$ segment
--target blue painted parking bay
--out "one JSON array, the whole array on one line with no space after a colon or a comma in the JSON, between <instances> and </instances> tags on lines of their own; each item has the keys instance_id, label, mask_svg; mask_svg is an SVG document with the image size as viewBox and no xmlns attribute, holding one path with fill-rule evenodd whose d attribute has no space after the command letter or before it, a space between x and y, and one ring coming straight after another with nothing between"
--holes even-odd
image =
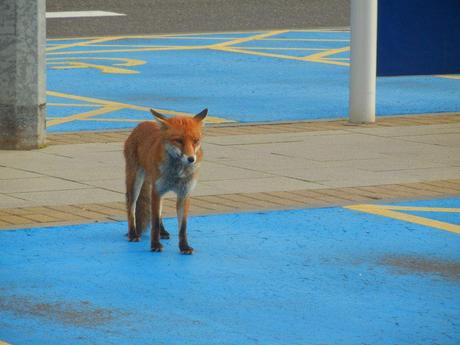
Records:
<instances>
[{"instance_id":1,"label":"blue painted parking bay","mask_svg":"<svg viewBox=\"0 0 460 345\"><path fill-rule=\"evenodd\" d=\"M359 205L348 208L329 208L190 217L190 239L197 252L191 256L183 256L178 253L176 236L165 242L165 252L150 253L148 237L136 244L126 241L126 223L119 222L0 232L2 251L0 258L0 340L12 344L251 344L460 344L460 198L451 198L384 205ZM168 218L165 225L172 230L177 222Z\"/></svg>"},{"instance_id":2,"label":"blue painted parking bay","mask_svg":"<svg viewBox=\"0 0 460 345\"><path fill-rule=\"evenodd\" d=\"M299 31L280 30L260 32L103 37L72 39L49 39L47 49L48 79L48 131L53 132L131 128L139 122L150 118L148 107L154 107L170 115L195 113L207 106L210 110L210 123L241 122L245 123L346 118L348 114L348 87L350 36L349 31ZM460 111L460 75L426 76L377 78L377 115L382 116Z\"/></svg>"}]
</instances>

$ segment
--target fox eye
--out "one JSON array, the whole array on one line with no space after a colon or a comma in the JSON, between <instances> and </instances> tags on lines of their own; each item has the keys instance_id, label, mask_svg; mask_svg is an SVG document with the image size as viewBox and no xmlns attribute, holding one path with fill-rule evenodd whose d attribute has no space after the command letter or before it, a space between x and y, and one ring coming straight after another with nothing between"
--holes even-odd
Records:
<instances>
[{"instance_id":1,"label":"fox eye","mask_svg":"<svg viewBox=\"0 0 460 345\"><path fill-rule=\"evenodd\" d=\"M179 145L183 145L183 140L181 139L173 139L173 142Z\"/></svg>"},{"instance_id":2,"label":"fox eye","mask_svg":"<svg viewBox=\"0 0 460 345\"><path fill-rule=\"evenodd\" d=\"M193 144L196 145L201 141L198 139L193 139Z\"/></svg>"}]
</instances>

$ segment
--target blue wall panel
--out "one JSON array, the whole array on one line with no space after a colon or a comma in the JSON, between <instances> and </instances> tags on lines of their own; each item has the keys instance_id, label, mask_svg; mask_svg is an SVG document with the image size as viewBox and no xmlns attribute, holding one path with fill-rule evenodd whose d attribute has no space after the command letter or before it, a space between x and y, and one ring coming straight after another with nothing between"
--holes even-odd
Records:
<instances>
[{"instance_id":1,"label":"blue wall panel","mask_svg":"<svg viewBox=\"0 0 460 345\"><path fill-rule=\"evenodd\" d=\"M378 23L377 76L439 74L453 74L460 73L460 0L379 0L378 11Z\"/></svg>"}]
</instances>

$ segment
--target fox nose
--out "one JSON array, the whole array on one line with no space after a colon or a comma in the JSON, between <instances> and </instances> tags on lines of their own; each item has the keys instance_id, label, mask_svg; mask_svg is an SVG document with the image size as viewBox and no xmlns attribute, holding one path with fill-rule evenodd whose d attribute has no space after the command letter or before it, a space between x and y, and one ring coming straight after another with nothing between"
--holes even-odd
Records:
<instances>
[{"instance_id":1,"label":"fox nose","mask_svg":"<svg viewBox=\"0 0 460 345\"><path fill-rule=\"evenodd\" d=\"M191 163L193 163L195 161L195 157L193 156L189 156L188 158L188 162Z\"/></svg>"}]
</instances>

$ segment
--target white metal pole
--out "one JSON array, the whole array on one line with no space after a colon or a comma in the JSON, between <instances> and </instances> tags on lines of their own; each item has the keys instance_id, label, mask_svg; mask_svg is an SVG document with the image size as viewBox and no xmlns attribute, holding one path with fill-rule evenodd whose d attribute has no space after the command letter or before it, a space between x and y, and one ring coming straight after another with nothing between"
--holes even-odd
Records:
<instances>
[{"instance_id":1,"label":"white metal pole","mask_svg":"<svg viewBox=\"0 0 460 345\"><path fill-rule=\"evenodd\" d=\"M375 122L375 105L376 83L377 29L377 4L378 0L351 0L351 64L349 92L349 120L353 123L371 123Z\"/></svg>"}]
</instances>

